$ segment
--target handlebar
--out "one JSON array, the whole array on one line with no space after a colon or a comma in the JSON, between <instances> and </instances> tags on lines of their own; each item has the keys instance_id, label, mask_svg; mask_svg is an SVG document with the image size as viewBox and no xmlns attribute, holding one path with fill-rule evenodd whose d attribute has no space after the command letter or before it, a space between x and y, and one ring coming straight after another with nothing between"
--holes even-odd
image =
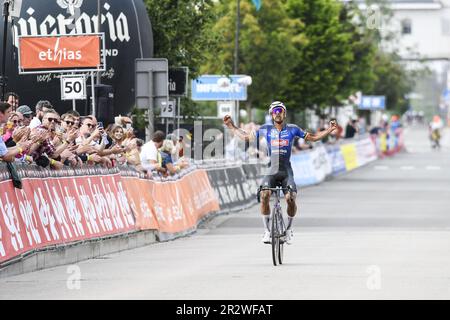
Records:
<instances>
[{"instance_id":1,"label":"handlebar","mask_svg":"<svg viewBox=\"0 0 450 320\"><path fill-rule=\"evenodd\" d=\"M292 189L289 185L287 188L283 188L279 186L279 187L272 188L266 187L259 187L257 193L257 200L259 204L260 202L260 195L261 191L270 191L274 192L281 191L286 192L284 191L291 192L292 190Z\"/></svg>"}]
</instances>

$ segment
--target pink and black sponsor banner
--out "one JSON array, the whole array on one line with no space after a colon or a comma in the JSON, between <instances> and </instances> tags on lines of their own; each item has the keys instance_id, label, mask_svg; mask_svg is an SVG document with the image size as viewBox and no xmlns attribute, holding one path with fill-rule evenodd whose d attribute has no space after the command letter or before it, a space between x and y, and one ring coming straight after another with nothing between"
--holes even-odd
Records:
<instances>
[{"instance_id":1,"label":"pink and black sponsor banner","mask_svg":"<svg viewBox=\"0 0 450 320\"><path fill-rule=\"evenodd\" d=\"M0 263L29 251L50 246L130 232L135 230L135 219L127 198L126 192L119 173L111 175L93 176L30 178L23 179L23 189L14 188L11 180L0 182Z\"/></svg>"}]
</instances>

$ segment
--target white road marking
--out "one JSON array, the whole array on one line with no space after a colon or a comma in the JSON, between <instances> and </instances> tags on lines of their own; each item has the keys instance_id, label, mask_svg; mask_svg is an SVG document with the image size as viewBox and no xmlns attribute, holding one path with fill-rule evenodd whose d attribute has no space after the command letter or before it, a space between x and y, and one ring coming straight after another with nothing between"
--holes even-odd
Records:
<instances>
[{"instance_id":1,"label":"white road marking","mask_svg":"<svg viewBox=\"0 0 450 320\"><path fill-rule=\"evenodd\" d=\"M427 165L426 170L434 171L438 171L442 169L441 168L440 166L428 166Z\"/></svg>"},{"instance_id":2,"label":"white road marking","mask_svg":"<svg viewBox=\"0 0 450 320\"><path fill-rule=\"evenodd\" d=\"M403 166L399 168L402 170L410 171L415 169L415 167L413 166Z\"/></svg>"},{"instance_id":3,"label":"white road marking","mask_svg":"<svg viewBox=\"0 0 450 320\"><path fill-rule=\"evenodd\" d=\"M386 170L389 170L389 167L387 166L374 166L374 169L377 170L384 170L382 171Z\"/></svg>"}]
</instances>

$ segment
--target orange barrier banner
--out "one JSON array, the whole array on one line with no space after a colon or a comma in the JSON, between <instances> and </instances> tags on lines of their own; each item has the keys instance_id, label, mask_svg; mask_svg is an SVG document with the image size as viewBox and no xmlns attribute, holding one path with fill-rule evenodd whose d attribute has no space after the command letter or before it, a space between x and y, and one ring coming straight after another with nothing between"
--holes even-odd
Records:
<instances>
[{"instance_id":1,"label":"orange barrier banner","mask_svg":"<svg viewBox=\"0 0 450 320\"><path fill-rule=\"evenodd\" d=\"M164 182L160 182L148 180L141 180L137 178L124 178L128 198L135 214L137 227L139 230L156 229L164 233L176 233L188 230L195 227L200 219L209 213L219 211L219 202L211 185L205 170L195 170L176 181Z\"/></svg>"},{"instance_id":2,"label":"orange barrier banner","mask_svg":"<svg viewBox=\"0 0 450 320\"><path fill-rule=\"evenodd\" d=\"M132 211L136 219L136 230L154 230L159 229L158 222L155 216L154 206L154 202L150 195L152 194L154 185L151 181L135 178L127 177L123 177L122 181L126 191L128 201Z\"/></svg>"},{"instance_id":3,"label":"orange barrier banner","mask_svg":"<svg viewBox=\"0 0 450 320\"><path fill-rule=\"evenodd\" d=\"M22 37L19 39L20 51L20 69L25 70L58 69L85 68L96 69L100 67L101 61L101 38L97 35L80 35L78 36L58 36L36 37Z\"/></svg>"},{"instance_id":4,"label":"orange barrier banner","mask_svg":"<svg viewBox=\"0 0 450 320\"><path fill-rule=\"evenodd\" d=\"M14 188L11 181L0 182L0 262L7 260L29 251L46 247L133 231L135 230L135 220L127 199L126 193L119 174L114 175L54 178L29 178L23 179L23 189Z\"/></svg>"},{"instance_id":5,"label":"orange barrier banner","mask_svg":"<svg viewBox=\"0 0 450 320\"><path fill-rule=\"evenodd\" d=\"M163 233L173 234L193 229L205 215L219 210L219 202L211 185L205 170L194 170L178 180L161 182L123 176L118 173L112 174L98 175L31 178L22 179L23 189L16 189L10 180L0 181L0 263L34 250L41 249L54 245L62 245L76 241L81 241L140 230L158 230Z\"/></svg>"}]
</instances>

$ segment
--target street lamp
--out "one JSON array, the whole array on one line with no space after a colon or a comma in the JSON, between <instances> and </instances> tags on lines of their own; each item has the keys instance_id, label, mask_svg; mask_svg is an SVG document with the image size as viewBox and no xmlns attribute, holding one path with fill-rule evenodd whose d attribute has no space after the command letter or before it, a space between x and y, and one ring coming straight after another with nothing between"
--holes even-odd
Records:
<instances>
[{"instance_id":1,"label":"street lamp","mask_svg":"<svg viewBox=\"0 0 450 320\"><path fill-rule=\"evenodd\" d=\"M22 0L4 0L3 5L3 19L4 24L3 35L3 43L1 72L0 76L1 96L1 100L4 101L5 99L5 95L8 79L6 75L6 56L8 24L9 16L15 17L19 17L22 5Z\"/></svg>"},{"instance_id":2,"label":"street lamp","mask_svg":"<svg viewBox=\"0 0 450 320\"><path fill-rule=\"evenodd\" d=\"M3 102L5 99L5 94L7 83L7 78L5 74L6 64L6 55L7 37L8 25L9 11L12 0L5 0L3 4L3 18L4 20L3 39L2 66L0 78L1 94L1 98Z\"/></svg>"}]
</instances>

